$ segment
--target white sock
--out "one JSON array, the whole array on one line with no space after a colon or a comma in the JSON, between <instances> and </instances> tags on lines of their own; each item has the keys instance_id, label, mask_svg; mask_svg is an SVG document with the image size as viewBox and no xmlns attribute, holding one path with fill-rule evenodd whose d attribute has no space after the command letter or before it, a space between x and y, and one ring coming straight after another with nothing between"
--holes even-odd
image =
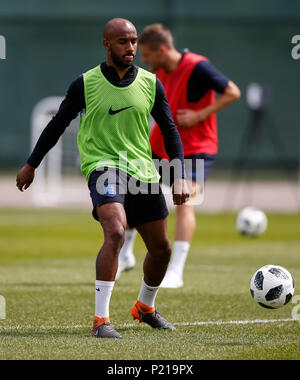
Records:
<instances>
[{"instance_id":1,"label":"white sock","mask_svg":"<svg viewBox=\"0 0 300 380\"><path fill-rule=\"evenodd\" d=\"M122 261L126 261L128 256L128 255L133 254L133 248L135 240L137 234L137 230L135 229L131 230L125 230L125 240L120 252L119 257L119 262Z\"/></svg>"},{"instance_id":2,"label":"white sock","mask_svg":"<svg viewBox=\"0 0 300 380\"><path fill-rule=\"evenodd\" d=\"M154 307L155 300L157 293L159 289L159 285L158 287L152 287L147 285L144 281L144 279L143 278L140 292L137 300L145 304L150 307Z\"/></svg>"},{"instance_id":3,"label":"white sock","mask_svg":"<svg viewBox=\"0 0 300 380\"><path fill-rule=\"evenodd\" d=\"M184 268L187 257L190 247L190 243L183 241L175 241L174 243L173 250L173 254L171 262L169 266L168 270L173 270L178 276L182 277L183 275Z\"/></svg>"},{"instance_id":4,"label":"white sock","mask_svg":"<svg viewBox=\"0 0 300 380\"><path fill-rule=\"evenodd\" d=\"M109 316L109 307L111 295L114 287L115 282L113 280L112 282L108 281L97 281L96 279L95 284L95 316L99 317L100 318L108 318Z\"/></svg>"}]
</instances>

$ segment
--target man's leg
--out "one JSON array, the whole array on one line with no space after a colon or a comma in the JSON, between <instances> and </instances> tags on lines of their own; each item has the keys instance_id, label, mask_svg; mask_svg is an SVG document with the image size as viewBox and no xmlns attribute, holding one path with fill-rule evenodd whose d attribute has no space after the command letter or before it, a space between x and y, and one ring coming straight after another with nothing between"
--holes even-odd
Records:
<instances>
[{"instance_id":1,"label":"man's leg","mask_svg":"<svg viewBox=\"0 0 300 380\"><path fill-rule=\"evenodd\" d=\"M144 276L137 301L132 310L132 317L148 324L154 328L163 329L169 329L174 330L174 327L161 316L154 307L155 300L161 283L165 275L171 255L171 243L168 236L167 229L167 219L163 219L154 222L146 223L137 227L137 229L144 241L148 251L145 259L143 268L144 272Z\"/></svg>"},{"instance_id":2,"label":"man's leg","mask_svg":"<svg viewBox=\"0 0 300 380\"><path fill-rule=\"evenodd\" d=\"M190 201L182 205L176 207L175 211L176 215L175 238L173 249L172 259L165 277L161 285L162 288L178 288L183 286L183 274L184 268L196 226L196 221L193 201L200 192L202 187L198 184L190 182L190 187L191 197Z\"/></svg>"},{"instance_id":3,"label":"man's leg","mask_svg":"<svg viewBox=\"0 0 300 380\"><path fill-rule=\"evenodd\" d=\"M98 255L96 262L95 302L95 312L93 336L104 338L121 338L121 336L110 326L109 309L110 300L114 285L116 273L118 268L118 256L121 248L124 242L124 233L127 223L125 211L123 205L119 203L108 203L97 208L97 214L104 232L104 243Z\"/></svg>"},{"instance_id":4,"label":"man's leg","mask_svg":"<svg viewBox=\"0 0 300 380\"><path fill-rule=\"evenodd\" d=\"M125 240L120 252L119 257L118 265L118 269L116 277L116 281L120 276L123 271L128 271L134 268L136 264L136 261L135 256L133 250L135 239L137 234L137 230L135 229L129 229L129 227L127 227L125 231Z\"/></svg>"},{"instance_id":5,"label":"man's leg","mask_svg":"<svg viewBox=\"0 0 300 380\"><path fill-rule=\"evenodd\" d=\"M168 236L167 225L167 219L163 219L154 222L146 223L137 227L137 229L143 239L145 244L148 251L145 259L143 267L144 273L144 279L146 283L150 286L156 287L160 285L163 279L167 269L170 259L172 251L171 246L170 240Z\"/></svg>"},{"instance_id":6,"label":"man's leg","mask_svg":"<svg viewBox=\"0 0 300 380\"><path fill-rule=\"evenodd\" d=\"M125 211L123 205L119 203L109 203L97 208L97 214L104 233L104 243L98 255L96 263L96 276L97 280L106 281L114 281L118 266L118 256L124 242L124 236L126 225L127 224Z\"/></svg>"},{"instance_id":7,"label":"man's leg","mask_svg":"<svg viewBox=\"0 0 300 380\"><path fill-rule=\"evenodd\" d=\"M211 168L215 160L215 155L205 154L200 154L198 155L190 156L186 162L188 168L187 173L192 173L189 183L191 196L188 203L176 207L176 222L175 237L172 260L161 286L165 288L178 288L183 286L183 273L186 260L190 247L191 242L196 228L196 222L194 206L196 197L200 194L203 185L209 174ZM200 165L198 170L198 164L199 160L204 160L204 167Z\"/></svg>"},{"instance_id":8,"label":"man's leg","mask_svg":"<svg viewBox=\"0 0 300 380\"><path fill-rule=\"evenodd\" d=\"M175 212L176 216L175 237L175 241L182 241L190 243L193 237L195 231L196 225L196 221L194 209L194 205L188 202L189 203L181 205L176 207Z\"/></svg>"}]
</instances>

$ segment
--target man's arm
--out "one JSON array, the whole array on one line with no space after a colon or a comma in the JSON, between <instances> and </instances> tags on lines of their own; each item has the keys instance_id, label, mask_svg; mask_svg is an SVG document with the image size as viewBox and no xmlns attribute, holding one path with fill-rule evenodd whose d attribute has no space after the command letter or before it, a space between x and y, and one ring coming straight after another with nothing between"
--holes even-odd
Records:
<instances>
[{"instance_id":1,"label":"man's arm","mask_svg":"<svg viewBox=\"0 0 300 380\"><path fill-rule=\"evenodd\" d=\"M184 155L183 148L180 136L177 128L173 119L172 113L168 102L166 97L164 88L162 84L158 78L156 80L156 93L155 102L151 112L151 114L158 125L160 129L164 139L165 150L168 155L170 160L179 159L182 163L182 173L180 173L181 178L184 178Z\"/></svg>"},{"instance_id":2,"label":"man's arm","mask_svg":"<svg viewBox=\"0 0 300 380\"><path fill-rule=\"evenodd\" d=\"M158 125L163 136L165 148L170 160L179 159L181 162L181 173L175 173L176 176L173 189L173 198L175 205L180 205L188 200L189 196L189 191L184 179L185 175L184 170L184 154L181 139L177 128L173 119L171 110L165 94L165 91L159 79L157 77L156 84L156 93L155 102L151 114Z\"/></svg>"},{"instance_id":3,"label":"man's arm","mask_svg":"<svg viewBox=\"0 0 300 380\"><path fill-rule=\"evenodd\" d=\"M19 172L17 176L17 186L21 192L22 191L26 190L34 180L35 170L40 164L47 153L54 147L65 130L70 124L73 119L75 119L80 111L85 108L84 89L83 80L82 75L72 83L65 98L61 104L57 113L48 124L42 133L33 151L26 164Z\"/></svg>"},{"instance_id":4,"label":"man's arm","mask_svg":"<svg viewBox=\"0 0 300 380\"><path fill-rule=\"evenodd\" d=\"M241 94L239 89L233 81L229 80L210 63L206 61L201 61L196 67L190 78L188 89L188 95L191 102L200 100L207 90L212 89L221 94L214 103L200 110L194 111L196 110L184 109L178 110L177 115L178 122L181 126L190 127L206 119L211 115L220 111L228 106L241 97Z\"/></svg>"}]
</instances>

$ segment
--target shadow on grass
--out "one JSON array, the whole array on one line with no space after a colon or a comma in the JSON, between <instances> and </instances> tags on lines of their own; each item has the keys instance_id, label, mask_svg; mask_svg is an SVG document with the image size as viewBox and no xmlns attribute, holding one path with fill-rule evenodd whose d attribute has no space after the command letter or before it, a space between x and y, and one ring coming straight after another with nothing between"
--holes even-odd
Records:
<instances>
[{"instance_id":1,"label":"shadow on grass","mask_svg":"<svg viewBox=\"0 0 300 380\"><path fill-rule=\"evenodd\" d=\"M15 330L11 330L12 328L8 327L4 327L2 331L0 326L0 338L30 338L49 339L49 337L68 337L87 338L91 338L92 325L89 327L81 327L75 328L71 326L69 330L66 328L60 328L54 329L50 327L39 327L38 325L36 331L34 327L26 328L27 327L22 328L21 326ZM150 328L151 327L145 326L119 326L112 324L115 329L126 339L126 336L130 337L147 338L149 334L153 336L153 338L166 338L172 337L179 338L176 331L159 330Z\"/></svg>"},{"instance_id":2,"label":"shadow on grass","mask_svg":"<svg viewBox=\"0 0 300 380\"><path fill-rule=\"evenodd\" d=\"M86 329L81 330L83 331L76 330L78 331L52 331L54 330L34 331L35 330L25 332L19 331L1 331L0 333L0 337L4 339L5 338L9 337L10 338L27 338L36 339L34 338L43 339L49 339L50 335L52 337L80 337L84 338L91 337L91 328L90 330Z\"/></svg>"},{"instance_id":3,"label":"shadow on grass","mask_svg":"<svg viewBox=\"0 0 300 380\"><path fill-rule=\"evenodd\" d=\"M10 287L19 287L36 288L63 287L74 287L74 283L23 283L17 282L19 283L11 284L2 284L3 286ZM94 284L92 283L76 283L76 286L79 287L81 286L86 287L94 287Z\"/></svg>"}]
</instances>

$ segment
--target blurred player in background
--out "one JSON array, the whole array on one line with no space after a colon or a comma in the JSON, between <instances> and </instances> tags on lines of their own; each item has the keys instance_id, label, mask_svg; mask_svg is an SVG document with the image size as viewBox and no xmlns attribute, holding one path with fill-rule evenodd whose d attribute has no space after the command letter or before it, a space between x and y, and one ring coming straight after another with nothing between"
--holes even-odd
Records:
<instances>
[{"instance_id":1,"label":"blurred player in background","mask_svg":"<svg viewBox=\"0 0 300 380\"><path fill-rule=\"evenodd\" d=\"M17 186L22 191L27 190L34 178L35 170L49 150L55 145L66 128L80 111L81 115L78 143L82 164L82 172L86 176L93 204L93 214L96 220L100 222L104 232L104 242L96 260L95 307L94 328L91 336L99 338L121 338L120 334L110 325L109 306L118 266L118 256L124 241L124 233L127 223L131 228L135 227L141 235L148 250L144 263L144 276L137 301L131 311L133 318L148 324L153 328L174 330L173 326L158 313L154 305L159 286L165 275L171 255L171 244L168 237L166 220L168 212L165 200L159 185L159 175L153 163L150 143L148 122L150 113L159 124L168 155L180 162L180 172L174 182L173 202L179 205L188 200L189 196L184 177L184 158L182 144L167 101L163 87L154 74L133 65L137 49L137 33L133 23L123 19L113 19L105 25L103 43L107 53L106 61L82 75L73 82L57 114L50 122L41 135L25 167L20 170L17 176ZM133 194L128 191L127 186L136 181L147 189L154 184L155 192ZM99 191L101 182L104 188ZM125 187L128 193L123 193Z\"/></svg>"},{"instance_id":2,"label":"blurred player in background","mask_svg":"<svg viewBox=\"0 0 300 380\"><path fill-rule=\"evenodd\" d=\"M240 90L235 84L213 66L206 57L185 50L180 52L175 48L171 32L161 24L153 24L145 28L139 39L139 43L143 63L144 61L163 83L173 116L181 137L184 149L184 157L192 162L191 168L186 173L190 185L192 197L196 197L201 192L201 185L197 182L196 159L204 159L204 180L206 179L217 155L218 143L216 113L228 106L235 101L240 98ZM189 202L176 207L176 226L172 260L161 286L167 288L177 288L183 286L183 271L196 225L194 206L191 198ZM134 241L135 231L129 230L119 258L119 270L118 275L124 270L130 269L135 263L132 246ZM157 124L153 128L150 140L154 159L170 159L164 148L163 137ZM216 100L215 91L220 94Z\"/></svg>"}]
</instances>

